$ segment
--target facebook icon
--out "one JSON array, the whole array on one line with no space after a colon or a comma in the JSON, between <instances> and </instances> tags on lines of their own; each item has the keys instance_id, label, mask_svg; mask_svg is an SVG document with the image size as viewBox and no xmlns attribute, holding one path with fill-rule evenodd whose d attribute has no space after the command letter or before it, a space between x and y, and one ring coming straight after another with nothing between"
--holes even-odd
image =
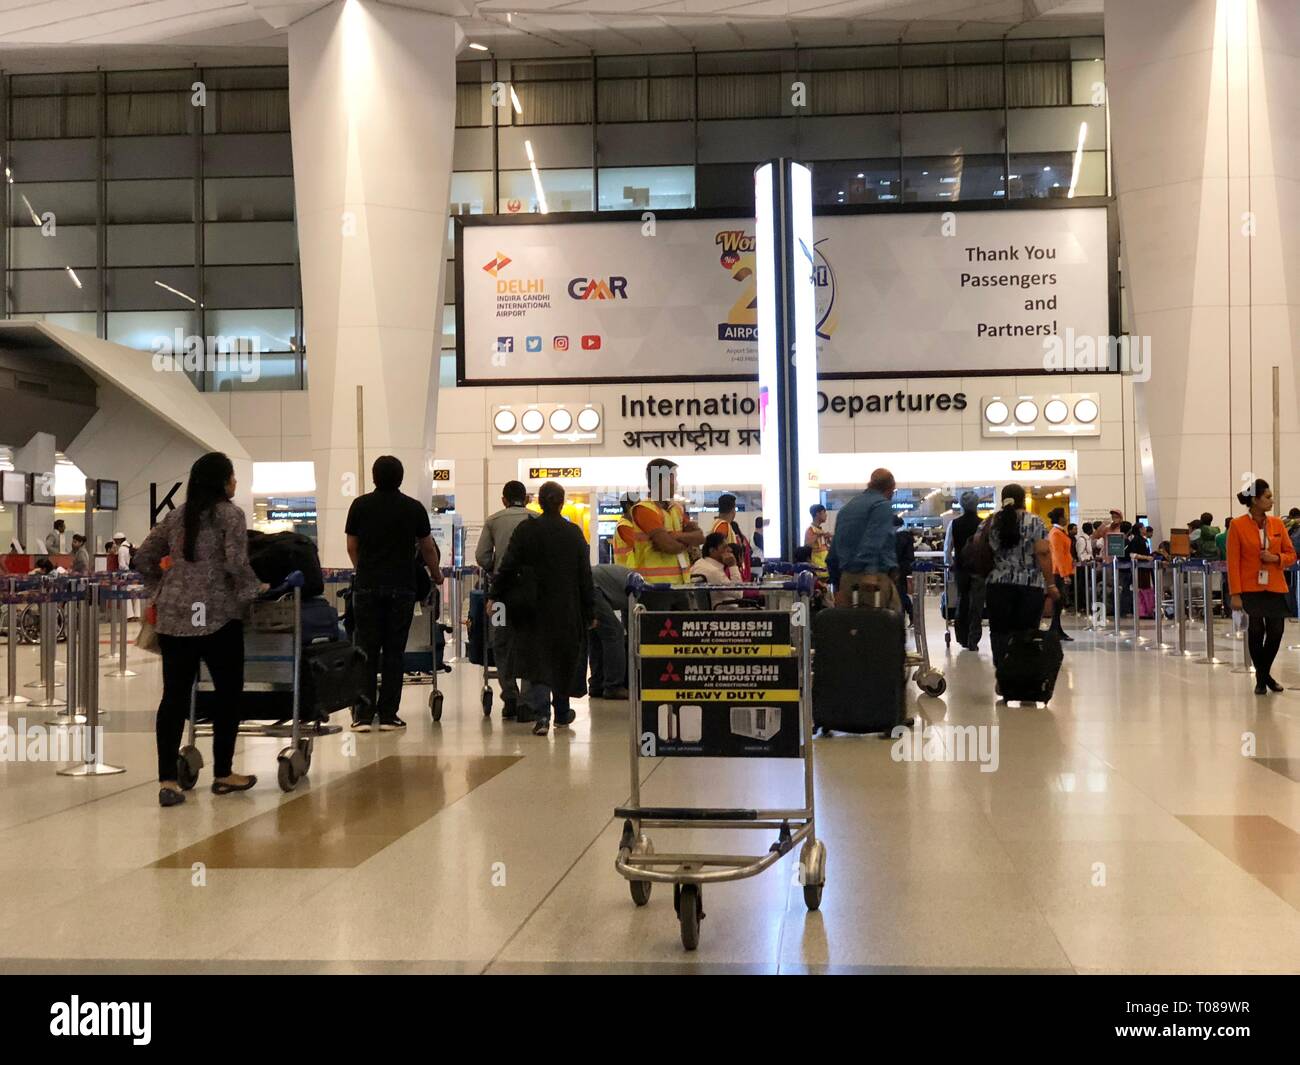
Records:
<instances>
[{"instance_id":1,"label":"facebook icon","mask_svg":"<svg viewBox=\"0 0 1300 1065\"><path fill-rule=\"evenodd\" d=\"M499 353L513 353L513 344L514 340L513 336L498 336L495 350Z\"/></svg>"},{"instance_id":2,"label":"facebook icon","mask_svg":"<svg viewBox=\"0 0 1300 1065\"><path fill-rule=\"evenodd\" d=\"M526 352L531 353L539 353L542 349L542 336L526 336Z\"/></svg>"}]
</instances>

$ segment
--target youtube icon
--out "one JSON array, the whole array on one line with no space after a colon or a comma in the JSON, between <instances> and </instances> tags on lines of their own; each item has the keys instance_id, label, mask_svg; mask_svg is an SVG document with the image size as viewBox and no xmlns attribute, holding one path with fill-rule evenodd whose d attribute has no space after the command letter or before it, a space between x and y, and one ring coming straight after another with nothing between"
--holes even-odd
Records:
<instances>
[{"instance_id":1,"label":"youtube icon","mask_svg":"<svg viewBox=\"0 0 1300 1065\"><path fill-rule=\"evenodd\" d=\"M588 351L599 350L601 347L601 337L598 335L583 335L581 339L581 350Z\"/></svg>"}]
</instances>

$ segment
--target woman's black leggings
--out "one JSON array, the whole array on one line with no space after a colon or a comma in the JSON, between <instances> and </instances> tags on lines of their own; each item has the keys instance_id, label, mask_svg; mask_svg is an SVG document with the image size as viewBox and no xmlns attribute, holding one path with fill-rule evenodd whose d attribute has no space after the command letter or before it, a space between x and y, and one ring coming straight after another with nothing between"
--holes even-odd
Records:
<instances>
[{"instance_id":1,"label":"woman's black leggings","mask_svg":"<svg viewBox=\"0 0 1300 1065\"><path fill-rule=\"evenodd\" d=\"M1250 656L1256 672L1256 682L1261 683L1271 676L1271 667L1278 652L1284 633L1285 619L1280 617L1264 617L1250 616L1247 636Z\"/></svg>"},{"instance_id":2,"label":"woman's black leggings","mask_svg":"<svg viewBox=\"0 0 1300 1065\"><path fill-rule=\"evenodd\" d=\"M176 782L180 741L189 715L191 694L201 660L208 668L215 692L212 723L215 779L230 776L240 717L240 703L244 682L244 653L242 621L232 620L214 633L196 636L158 635L162 658L163 692L156 719L159 782Z\"/></svg>"}]
</instances>

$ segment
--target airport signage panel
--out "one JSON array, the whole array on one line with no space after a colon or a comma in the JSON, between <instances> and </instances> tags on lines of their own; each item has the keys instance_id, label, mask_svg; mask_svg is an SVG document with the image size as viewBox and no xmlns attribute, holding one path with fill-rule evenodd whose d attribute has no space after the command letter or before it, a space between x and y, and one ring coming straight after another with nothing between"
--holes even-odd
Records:
<instances>
[{"instance_id":1,"label":"airport signage panel","mask_svg":"<svg viewBox=\"0 0 1300 1065\"><path fill-rule=\"evenodd\" d=\"M754 224L750 219L659 218L650 230L640 220L461 224L458 243L458 359L462 384L754 377L758 368L758 314ZM1085 207L823 215L814 217L813 273L819 374L828 375L1044 371L1067 336L1105 337L1110 333L1109 256L1106 207Z\"/></svg>"}]
</instances>

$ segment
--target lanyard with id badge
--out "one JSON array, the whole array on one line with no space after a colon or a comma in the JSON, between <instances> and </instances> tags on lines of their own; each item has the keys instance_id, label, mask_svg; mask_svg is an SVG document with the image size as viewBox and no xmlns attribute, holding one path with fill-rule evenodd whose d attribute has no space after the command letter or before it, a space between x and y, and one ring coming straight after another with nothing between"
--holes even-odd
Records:
<instances>
[{"instance_id":1,"label":"lanyard with id badge","mask_svg":"<svg viewBox=\"0 0 1300 1065\"><path fill-rule=\"evenodd\" d=\"M1263 586L1269 585L1269 574L1261 559L1261 565L1257 575L1257 583ZM1259 529L1260 536L1261 552L1268 551L1267 524L1267 518L1265 518L1265 525Z\"/></svg>"}]
</instances>

